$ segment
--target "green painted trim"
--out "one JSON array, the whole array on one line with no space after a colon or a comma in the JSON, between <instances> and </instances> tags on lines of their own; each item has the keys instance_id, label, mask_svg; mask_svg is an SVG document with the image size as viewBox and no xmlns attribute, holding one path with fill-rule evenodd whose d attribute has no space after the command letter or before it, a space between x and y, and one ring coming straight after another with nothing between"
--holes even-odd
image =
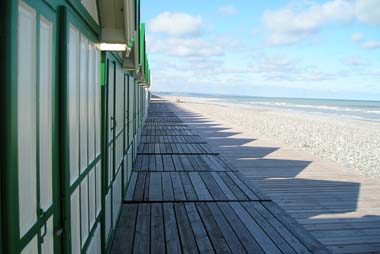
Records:
<instances>
[{"instance_id":1,"label":"green painted trim","mask_svg":"<svg viewBox=\"0 0 380 254\"><path fill-rule=\"evenodd\" d=\"M142 65L145 57L145 25L143 22L140 26L140 43L139 47L140 51L139 58L139 64Z\"/></svg>"},{"instance_id":2,"label":"green painted trim","mask_svg":"<svg viewBox=\"0 0 380 254\"><path fill-rule=\"evenodd\" d=\"M3 238L2 240L4 253L19 253L18 243L19 235L19 224L18 195L14 195L18 192L18 171L17 155L17 99L17 71L17 54L17 32L13 24L18 24L18 1L7 0L0 3L1 23L0 21L1 31L5 33L1 35L1 42L3 46L0 50L3 61L1 61L2 66L0 78L2 82L1 91L1 111L4 121L0 128L2 128L1 135L5 146L5 150L1 155L1 191L2 212L1 223L4 230Z\"/></svg>"},{"instance_id":3,"label":"green painted trim","mask_svg":"<svg viewBox=\"0 0 380 254\"><path fill-rule=\"evenodd\" d=\"M1 51L4 67L0 68L5 72L1 75L4 79L1 94L5 96L1 100L4 104L2 108L5 121L4 130L2 132L5 136L3 140L6 147L1 167L4 167L1 178L3 215L2 219L6 220L6 223L2 222L2 228L8 232L2 236L3 247L5 253L19 253L37 234L38 242L38 251L40 252L41 235L40 228L50 216L54 213L54 219L53 224L55 229L60 226L59 211L59 197L57 200L57 192L54 192L56 175L56 170L52 171L52 183L53 191L52 200L53 204L44 214L45 219L41 219L40 203L39 152L39 136L40 134L39 125L39 46L40 38L39 33L40 17L42 16L53 24L53 43L52 48L53 52L52 59L57 60L56 53L58 41L57 36L57 20L55 11L48 2L39 0L35 1L25 0L25 3L35 10L36 14L36 83L36 174L36 197L37 221L20 240L19 230L18 183L17 147L18 147L17 137L18 133L17 122L17 61L18 35L17 31L18 17L18 1L5 1L1 3L1 10L5 11L1 17L4 22L1 31L6 33L1 36L5 51ZM54 96L57 89L56 68L58 65L54 64L52 80L53 84L52 91L52 111L53 131L52 135L53 161L53 169L58 170L56 166L57 158L53 156L56 154L57 142L55 129L57 126L57 120L56 116L57 104ZM56 253L60 253L59 238L55 236L54 241L54 248Z\"/></svg>"},{"instance_id":4,"label":"green painted trim","mask_svg":"<svg viewBox=\"0 0 380 254\"><path fill-rule=\"evenodd\" d=\"M71 253L71 221L70 198L70 193L69 189L70 185L70 176L69 153L66 151L69 147L69 132L67 128L63 128L60 134L61 144L61 167L62 185L61 183L62 203L62 215L63 229L63 250L67 253ZM60 120L61 126L68 126L68 121L67 117L68 111L68 93L67 86L68 82L69 58L68 60L69 50L68 42L69 38L68 15L68 10L64 7L60 7L60 22L61 52L60 50L61 58L61 81L60 92L61 96L60 105Z\"/></svg>"},{"instance_id":5,"label":"green painted trim","mask_svg":"<svg viewBox=\"0 0 380 254\"><path fill-rule=\"evenodd\" d=\"M106 65L102 60L101 65L101 86L105 86L106 82Z\"/></svg>"},{"instance_id":6,"label":"green painted trim","mask_svg":"<svg viewBox=\"0 0 380 254\"><path fill-rule=\"evenodd\" d=\"M101 160L101 156L99 154L86 168L78 177L75 181L74 184L73 182L69 188L69 190L70 194L74 194L73 193L80 185L83 180L83 179L87 177L90 171L94 169L99 161Z\"/></svg>"},{"instance_id":7,"label":"green painted trim","mask_svg":"<svg viewBox=\"0 0 380 254\"><path fill-rule=\"evenodd\" d=\"M66 0L68 4L72 7L80 17L92 31L94 33L97 35L100 35L101 33L101 29L100 27L85 8L81 3L79 0Z\"/></svg>"}]
</instances>

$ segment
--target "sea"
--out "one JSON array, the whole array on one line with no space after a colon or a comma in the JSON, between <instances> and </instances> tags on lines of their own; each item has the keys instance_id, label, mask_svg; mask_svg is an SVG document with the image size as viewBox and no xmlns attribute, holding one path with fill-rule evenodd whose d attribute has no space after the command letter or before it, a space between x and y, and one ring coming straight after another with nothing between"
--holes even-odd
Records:
<instances>
[{"instance_id":1,"label":"sea","mask_svg":"<svg viewBox=\"0 0 380 254\"><path fill-rule=\"evenodd\" d=\"M181 93L159 92L156 95L163 95L183 97L198 97L206 100L224 102L247 105L251 105L264 108L275 109L315 114L349 118L360 120L376 122L380 122L380 101L351 100L331 99L320 99L298 98L287 98L265 97L243 96L220 95L189 93Z\"/></svg>"}]
</instances>

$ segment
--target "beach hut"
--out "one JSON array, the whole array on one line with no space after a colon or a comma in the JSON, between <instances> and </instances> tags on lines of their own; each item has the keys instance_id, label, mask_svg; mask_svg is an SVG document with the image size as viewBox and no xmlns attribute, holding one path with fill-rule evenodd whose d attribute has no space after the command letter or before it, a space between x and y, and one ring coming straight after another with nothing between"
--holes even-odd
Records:
<instances>
[{"instance_id":1,"label":"beach hut","mask_svg":"<svg viewBox=\"0 0 380 254\"><path fill-rule=\"evenodd\" d=\"M4 151L1 155L1 225L1 253L109 253L124 194L127 186L149 99L150 73L145 43L145 27L140 22L140 0L3 0L0 4L1 57L2 61L0 94L2 123L1 139Z\"/></svg>"}]
</instances>

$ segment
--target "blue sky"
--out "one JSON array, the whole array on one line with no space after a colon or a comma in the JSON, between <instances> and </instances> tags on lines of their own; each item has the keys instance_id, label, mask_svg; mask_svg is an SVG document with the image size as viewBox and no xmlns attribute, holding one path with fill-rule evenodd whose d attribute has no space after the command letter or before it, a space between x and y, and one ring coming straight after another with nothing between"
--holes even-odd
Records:
<instances>
[{"instance_id":1,"label":"blue sky","mask_svg":"<svg viewBox=\"0 0 380 254\"><path fill-rule=\"evenodd\" d=\"M282 0L273 1L221 0L142 0L142 20L147 23L147 40L154 91L210 93L259 96L364 99L380 100L380 0L337 0L323 1L301 0L288 1Z\"/></svg>"}]
</instances>

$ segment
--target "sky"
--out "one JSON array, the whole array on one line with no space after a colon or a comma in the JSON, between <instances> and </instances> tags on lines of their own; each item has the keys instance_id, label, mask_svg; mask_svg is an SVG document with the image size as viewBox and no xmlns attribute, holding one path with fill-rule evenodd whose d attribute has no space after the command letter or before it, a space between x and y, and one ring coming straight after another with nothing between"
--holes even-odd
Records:
<instances>
[{"instance_id":1,"label":"sky","mask_svg":"<svg viewBox=\"0 0 380 254\"><path fill-rule=\"evenodd\" d=\"M306 0L229 0L141 0L142 21L147 25L147 45L152 76L152 89L156 92L178 92L277 97L328 98L371 100L380 100L380 0L332 0L328 1Z\"/></svg>"}]
</instances>

